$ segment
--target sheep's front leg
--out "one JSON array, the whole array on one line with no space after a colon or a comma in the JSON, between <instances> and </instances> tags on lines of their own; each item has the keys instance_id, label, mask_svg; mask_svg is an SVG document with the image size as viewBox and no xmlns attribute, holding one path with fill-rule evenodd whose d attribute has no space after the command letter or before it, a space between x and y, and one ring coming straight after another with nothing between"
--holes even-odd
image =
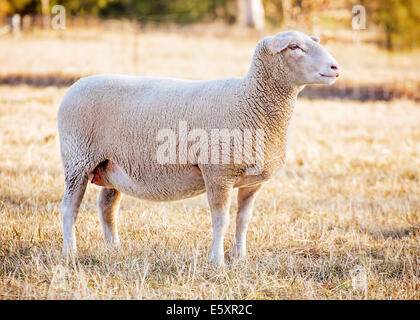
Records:
<instances>
[{"instance_id":1,"label":"sheep's front leg","mask_svg":"<svg viewBox=\"0 0 420 320\"><path fill-rule=\"evenodd\" d=\"M213 240L209 260L212 263L217 266L222 266L224 263L224 237L228 227L229 221L230 196L233 185L232 184L217 182L206 179L206 189L212 218L213 230Z\"/></svg>"},{"instance_id":2,"label":"sheep's front leg","mask_svg":"<svg viewBox=\"0 0 420 320\"><path fill-rule=\"evenodd\" d=\"M117 223L117 218L121 196L121 192L115 189L102 188L99 195L98 200L99 215L102 227L105 243L113 245L118 245L119 241Z\"/></svg>"},{"instance_id":3,"label":"sheep's front leg","mask_svg":"<svg viewBox=\"0 0 420 320\"><path fill-rule=\"evenodd\" d=\"M245 258L246 254L246 235L249 222L252 216L253 209L256 196L262 185L258 185L256 186L241 188L238 191L238 210L236 220L236 228L235 243L232 251L231 258L236 258L241 259Z\"/></svg>"}]
</instances>

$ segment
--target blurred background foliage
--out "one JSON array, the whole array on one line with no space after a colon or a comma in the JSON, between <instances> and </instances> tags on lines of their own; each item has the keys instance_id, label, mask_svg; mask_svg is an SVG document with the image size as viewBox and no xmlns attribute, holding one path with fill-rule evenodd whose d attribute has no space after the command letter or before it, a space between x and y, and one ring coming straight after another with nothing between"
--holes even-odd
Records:
<instances>
[{"instance_id":1,"label":"blurred background foliage","mask_svg":"<svg viewBox=\"0 0 420 320\"><path fill-rule=\"evenodd\" d=\"M420 46L420 0L414 0L256 0L50 0L0 0L0 16L10 16L14 14L29 15L36 15L57 4L63 5L66 9L66 14L72 16L96 17L105 19L114 18L126 18L144 22L190 24L200 22L222 21L231 24L237 22L239 13L238 2L262 2L266 25L279 27L285 25L294 27L292 22L300 22L310 29L314 24L321 23L327 24L331 30L342 26L344 22L350 28L351 8L357 4L363 5L366 9L367 28L377 28L382 35L381 41L384 46L390 50L394 49L411 48ZM347 11L344 15L339 9Z\"/></svg>"}]
</instances>

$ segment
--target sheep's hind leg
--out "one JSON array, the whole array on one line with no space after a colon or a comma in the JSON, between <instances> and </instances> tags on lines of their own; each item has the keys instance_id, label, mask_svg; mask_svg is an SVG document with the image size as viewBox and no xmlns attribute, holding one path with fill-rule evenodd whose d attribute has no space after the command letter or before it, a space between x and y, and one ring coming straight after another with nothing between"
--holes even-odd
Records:
<instances>
[{"instance_id":1,"label":"sheep's hind leg","mask_svg":"<svg viewBox=\"0 0 420 320\"><path fill-rule=\"evenodd\" d=\"M210 208L212 217L213 229L213 238L209 261L215 265L220 266L224 265L224 237L229 224L229 219L230 197L232 188L232 184L223 183L219 183L206 179L206 189Z\"/></svg>"},{"instance_id":2,"label":"sheep's hind leg","mask_svg":"<svg viewBox=\"0 0 420 320\"><path fill-rule=\"evenodd\" d=\"M238 210L236 220L236 228L235 243L231 254L231 258L244 259L246 256L246 234L249 222L252 216L253 209L256 196L262 185L258 185L250 187L240 188L238 192Z\"/></svg>"},{"instance_id":3,"label":"sheep's hind leg","mask_svg":"<svg viewBox=\"0 0 420 320\"><path fill-rule=\"evenodd\" d=\"M78 211L87 186L88 178L87 173L79 172L74 172L70 173L66 172L65 179L66 185L65 194L62 201L62 212L63 234L63 252L74 252L77 250L76 246L75 229L74 224L76 220Z\"/></svg>"},{"instance_id":4,"label":"sheep's hind leg","mask_svg":"<svg viewBox=\"0 0 420 320\"><path fill-rule=\"evenodd\" d=\"M99 195L98 199L98 203L99 215L102 227L103 234L105 243L112 245L118 245L119 241L117 221L120 201L121 201L121 192L115 189L102 188Z\"/></svg>"}]
</instances>

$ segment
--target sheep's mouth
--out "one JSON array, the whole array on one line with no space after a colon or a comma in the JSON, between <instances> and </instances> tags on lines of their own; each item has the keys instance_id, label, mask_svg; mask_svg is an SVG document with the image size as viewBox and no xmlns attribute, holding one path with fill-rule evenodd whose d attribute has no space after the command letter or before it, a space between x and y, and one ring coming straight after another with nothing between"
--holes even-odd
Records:
<instances>
[{"instance_id":1,"label":"sheep's mouth","mask_svg":"<svg viewBox=\"0 0 420 320\"><path fill-rule=\"evenodd\" d=\"M338 72L336 75L327 75L320 73L319 73L322 77L333 78L335 78L339 76Z\"/></svg>"}]
</instances>

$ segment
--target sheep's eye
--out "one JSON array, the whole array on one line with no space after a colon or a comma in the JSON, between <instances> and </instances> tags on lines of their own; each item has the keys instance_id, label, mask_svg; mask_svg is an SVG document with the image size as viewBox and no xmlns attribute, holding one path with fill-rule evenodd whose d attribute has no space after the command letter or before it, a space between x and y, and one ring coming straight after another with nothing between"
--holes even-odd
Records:
<instances>
[{"instance_id":1,"label":"sheep's eye","mask_svg":"<svg viewBox=\"0 0 420 320\"><path fill-rule=\"evenodd\" d=\"M300 47L298 45L294 44L293 44L288 47L292 50L300 49Z\"/></svg>"}]
</instances>

